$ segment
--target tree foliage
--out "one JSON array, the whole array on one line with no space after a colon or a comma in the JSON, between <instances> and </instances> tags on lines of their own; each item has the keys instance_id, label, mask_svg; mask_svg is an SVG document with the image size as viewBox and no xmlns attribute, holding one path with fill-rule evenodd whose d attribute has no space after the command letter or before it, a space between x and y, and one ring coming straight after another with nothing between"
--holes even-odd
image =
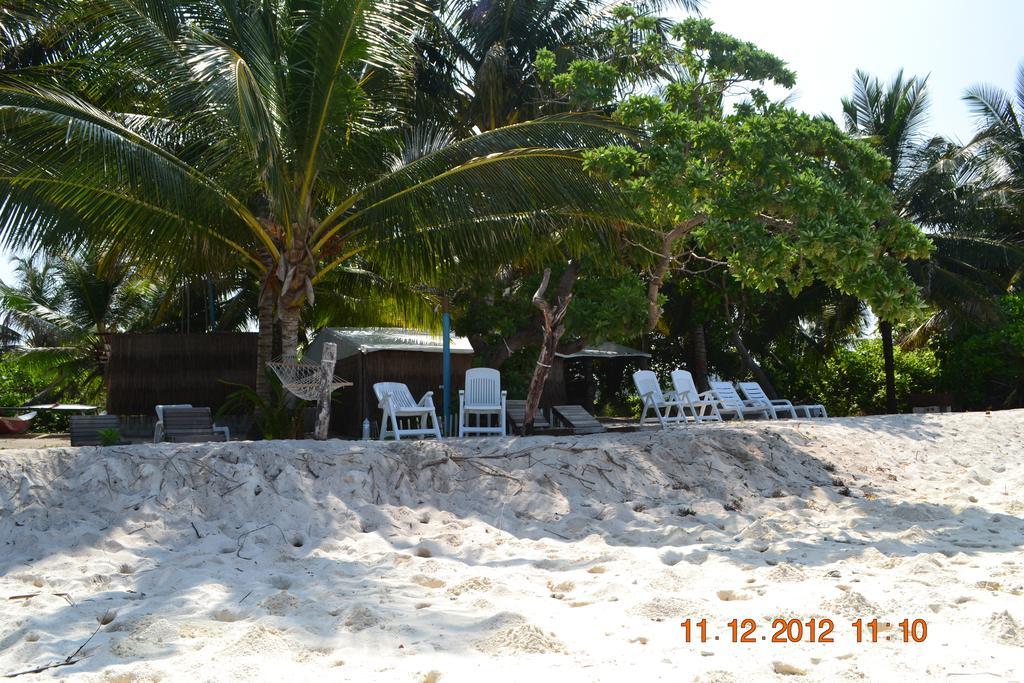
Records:
<instances>
[{"instance_id":1,"label":"tree foliage","mask_svg":"<svg viewBox=\"0 0 1024 683\"><path fill-rule=\"evenodd\" d=\"M1002 297L999 303L999 315L995 321L958 330L951 330L935 339L932 344L942 368L942 388L953 393L959 406L972 409L1004 409L1024 406L1024 294L1018 292Z\"/></svg>"},{"instance_id":2,"label":"tree foliage","mask_svg":"<svg viewBox=\"0 0 1024 683\"><path fill-rule=\"evenodd\" d=\"M646 249L662 263L674 264L687 253L697 251L725 263L732 278L745 287L764 292L783 284L794 293L817 281L867 300L879 313L897 318L914 315L922 303L901 262L927 256L932 246L916 227L892 210L891 194L885 183L891 166L865 141L853 140L828 120L811 117L769 100L759 87L768 82L791 86L794 77L776 57L714 30L708 20L690 19L673 26L665 42L653 30L653 20L624 9L612 34L615 43L634 51L649 69L638 74L614 72L615 87L609 86L615 65L578 62L556 75L548 64L539 67L561 96L611 99L615 91L635 86L653 73L674 74L656 93L630 94L615 107L615 119L646 132L645 144L638 146L609 145L587 153L587 168L613 183L640 207L653 236ZM739 90L748 96L727 112L725 98Z\"/></svg>"},{"instance_id":3,"label":"tree foliage","mask_svg":"<svg viewBox=\"0 0 1024 683\"><path fill-rule=\"evenodd\" d=\"M71 397L76 400L99 401L105 394L104 377L108 354L106 336L113 333L148 330L159 324L162 296L154 282L145 278L113 252L88 251L80 255L19 259L16 264L20 282L10 285L0 284L0 310L19 335L18 343L7 354L18 358L21 365L47 381L31 399L36 402Z\"/></svg>"}]
</instances>

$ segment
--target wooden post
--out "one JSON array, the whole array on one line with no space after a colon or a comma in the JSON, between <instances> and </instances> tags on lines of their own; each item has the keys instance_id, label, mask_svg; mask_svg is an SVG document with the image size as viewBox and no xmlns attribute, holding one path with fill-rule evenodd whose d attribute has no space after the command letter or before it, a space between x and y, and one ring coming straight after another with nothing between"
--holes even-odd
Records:
<instances>
[{"instance_id":1,"label":"wooden post","mask_svg":"<svg viewBox=\"0 0 1024 683\"><path fill-rule=\"evenodd\" d=\"M316 440L327 440L331 408L331 389L333 382L336 359L336 344L328 342L323 345L321 367L320 390L318 401L318 410L315 434Z\"/></svg>"}]
</instances>

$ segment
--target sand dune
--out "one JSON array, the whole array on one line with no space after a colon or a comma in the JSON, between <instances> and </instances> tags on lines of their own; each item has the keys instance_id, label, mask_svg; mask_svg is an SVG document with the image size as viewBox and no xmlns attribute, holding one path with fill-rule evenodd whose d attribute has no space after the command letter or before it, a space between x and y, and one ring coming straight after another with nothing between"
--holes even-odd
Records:
<instances>
[{"instance_id":1,"label":"sand dune","mask_svg":"<svg viewBox=\"0 0 1024 683\"><path fill-rule=\"evenodd\" d=\"M4 451L0 458L0 676L63 661L97 631L71 664L22 678L116 681L281 679L386 681L575 680L925 680L1022 680L1024 671L1024 412L732 424L611 436L452 440L440 443L276 442ZM775 619L833 620L833 642L770 643ZM755 621L754 643L730 643L732 619ZM707 619L708 642L685 642L681 621ZM853 621L879 619L878 642L855 642ZM925 642L902 642L902 619L926 621Z\"/></svg>"}]
</instances>

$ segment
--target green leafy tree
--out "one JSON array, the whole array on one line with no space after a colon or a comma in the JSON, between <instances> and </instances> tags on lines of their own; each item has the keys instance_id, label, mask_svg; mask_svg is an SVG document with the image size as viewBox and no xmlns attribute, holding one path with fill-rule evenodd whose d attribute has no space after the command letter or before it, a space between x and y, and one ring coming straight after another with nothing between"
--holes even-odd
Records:
<instances>
[{"instance_id":1,"label":"green leafy tree","mask_svg":"<svg viewBox=\"0 0 1024 683\"><path fill-rule=\"evenodd\" d=\"M540 115L544 101L542 84L538 82L535 62L539 53L553 50L564 62L574 58L609 54L604 38L617 8L627 5L647 14L669 8L686 11L697 11L703 3L698 0L442 0L417 39L416 84L417 136L429 138L441 134L459 138L468 136L475 130L489 130L533 119ZM657 20L660 27L667 25L667 20Z\"/></svg>"},{"instance_id":2,"label":"green leafy tree","mask_svg":"<svg viewBox=\"0 0 1024 683\"><path fill-rule=\"evenodd\" d=\"M616 12L621 21L610 32L609 43L646 68L623 73L613 63L581 59L560 70L553 54L541 54L537 68L559 97L572 101L578 93L594 104L613 102L616 93L641 88L615 106L615 119L646 132L646 142L638 147L611 145L586 153L589 170L615 183L641 210L650 233L635 257L647 270L649 286L648 329L653 329L662 314L656 296L674 274L691 274L693 258L722 264L732 279L746 289L764 293L782 285L795 293L817 281L867 301L884 316L899 318L915 314L921 305L918 291L904 269L903 260L928 256L931 244L915 226L892 210L892 195L885 183L890 165L870 144L850 138L830 121L798 113L783 104L769 102L760 86L769 81L789 88L795 77L776 56L715 30L710 20L690 19L671 26L665 41L653 20L625 8ZM661 73L673 76L654 93L641 92L650 77ZM727 98L738 91L747 97L726 111Z\"/></svg>"},{"instance_id":3,"label":"green leafy tree","mask_svg":"<svg viewBox=\"0 0 1024 683\"><path fill-rule=\"evenodd\" d=\"M887 399L883 377L885 366L880 339L860 339L849 346L837 350L817 371L802 378L806 392L821 397L831 415L877 414L887 411ZM908 398L911 393L932 393L938 389L940 369L935 353L929 348L908 350L895 347L895 366L897 409L909 409Z\"/></svg>"},{"instance_id":4,"label":"green leafy tree","mask_svg":"<svg viewBox=\"0 0 1024 683\"><path fill-rule=\"evenodd\" d=\"M542 278L532 268L502 273L495 277L474 279L468 287L458 290L455 323L456 332L469 337L485 365L489 367L500 367L512 355L528 347L540 346L542 333L536 322L537 313L531 298ZM645 297L644 284L635 273L620 267L618 272L610 272L603 267L584 258L574 289L573 306L567 311L565 336L560 352L571 352L589 344L597 344L607 341L626 342L636 337L642 328ZM562 269L553 270L553 278L557 280L563 273Z\"/></svg>"},{"instance_id":5,"label":"green leafy tree","mask_svg":"<svg viewBox=\"0 0 1024 683\"><path fill-rule=\"evenodd\" d=\"M947 331L935 338L930 345L940 362L943 388L953 394L958 404L969 409L1006 409L1024 407L1024 294L1016 292L1004 296L999 300L1000 313L995 321Z\"/></svg>"}]
</instances>

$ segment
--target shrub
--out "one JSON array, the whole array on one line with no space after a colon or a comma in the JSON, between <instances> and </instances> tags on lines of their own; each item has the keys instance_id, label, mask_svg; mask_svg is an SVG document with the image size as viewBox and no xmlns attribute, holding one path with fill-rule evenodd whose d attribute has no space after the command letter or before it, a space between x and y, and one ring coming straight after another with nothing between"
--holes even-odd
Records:
<instances>
[{"instance_id":1,"label":"shrub","mask_svg":"<svg viewBox=\"0 0 1024 683\"><path fill-rule=\"evenodd\" d=\"M815 382L817 394L832 415L882 414L886 412L884 363L881 339L862 339L847 348L839 350L824 363ZM908 395L912 393L929 393L938 390L939 365L932 349L904 350L897 347L894 353L896 395L898 407L901 412L909 411Z\"/></svg>"},{"instance_id":2,"label":"shrub","mask_svg":"<svg viewBox=\"0 0 1024 683\"><path fill-rule=\"evenodd\" d=\"M944 389L953 393L957 406L969 409L1004 409L1024 406L1024 292L1004 296L1000 302L1000 320L992 326L943 335L932 343L942 368L941 382Z\"/></svg>"},{"instance_id":3,"label":"shrub","mask_svg":"<svg viewBox=\"0 0 1024 683\"><path fill-rule=\"evenodd\" d=\"M305 408L311 403L297 398L284 389L276 374L268 369L265 370L271 390L269 400L262 397L251 387L232 383L227 383L241 388L229 395L217 413L218 417L235 413L254 416L254 425L264 440L285 439L298 439L303 437L303 416Z\"/></svg>"},{"instance_id":4,"label":"shrub","mask_svg":"<svg viewBox=\"0 0 1024 683\"><path fill-rule=\"evenodd\" d=\"M121 443L121 436L120 431L116 428L107 428L98 430L99 442L99 446L113 446Z\"/></svg>"},{"instance_id":5,"label":"shrub","mask_svg":"<svg viewBox=\"0 0 1024 683\"><path fill-rule=\"evenodd\" d=\"M38 368L16 356L9 354L0 356L0 406L19 406L31 401L49 387L51 381ZM32 423L31 432L66 432L69 428L69 415L54 411L41 411Z\"/></svg>"}]
</instances>

